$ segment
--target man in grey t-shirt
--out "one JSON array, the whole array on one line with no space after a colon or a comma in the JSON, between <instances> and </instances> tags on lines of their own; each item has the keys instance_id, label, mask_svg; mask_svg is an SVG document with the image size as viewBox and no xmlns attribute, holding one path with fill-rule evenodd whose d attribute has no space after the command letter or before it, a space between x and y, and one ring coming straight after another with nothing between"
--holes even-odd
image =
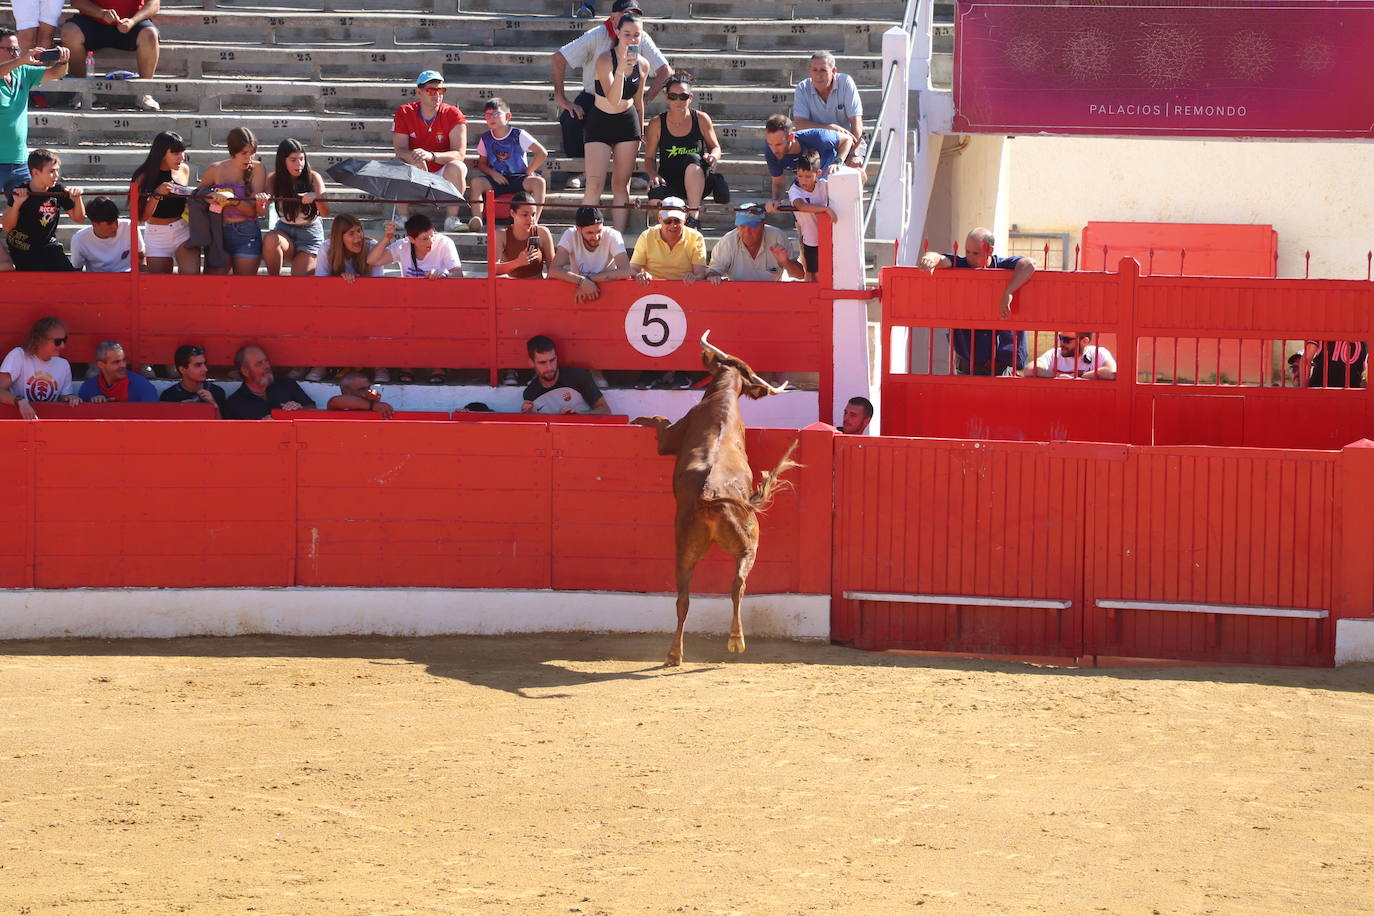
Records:
<instances>
[{"instance_id":1,"label":"man in grey t-shirt","mask_svg":"<svg viewBox=\"0 0 1374 916\"><path fill-rule=\"evenodd\" d=\"M812 55L808 68L811 77L796 84L793 108L793 120L798 130L821 128L847 133L853 138L853 144L844 164L857 168L863 160L865 144L860 145L863 137L862 103L854 80L846 74L838 73L833 55L827 51L817 51Z\"/></svg>"}]
</instances>

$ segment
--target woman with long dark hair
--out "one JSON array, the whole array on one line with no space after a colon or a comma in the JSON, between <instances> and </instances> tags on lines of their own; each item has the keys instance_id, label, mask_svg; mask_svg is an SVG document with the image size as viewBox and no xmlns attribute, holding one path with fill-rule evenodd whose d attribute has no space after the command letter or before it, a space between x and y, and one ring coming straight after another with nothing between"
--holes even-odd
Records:
<instances>
[{"instance_id":1,"label":"woman with long dark hair","mask_svg":"<svg viewBox=\"0 0 1374 916\"><path fill-rule=\"evenodd\" d=\"M213 198L222 206L223 244L233 263L233 273L237 275L256 275L262 259L262 234L258 219L265 210L270 197L267 191L266 173L256 156L258 144L254 133L248 127L235 127L229 131L226 142L230 157L208 167L198 186L211 189Z\"/></svg>"},{"instance_id":2,"label":"woman with long dark hair","mask_svg":"<svg viewBox=\"0 0 1374 916\"><path fill-rule=\"evenodd\" d=\"M139 216L142 223L148 272L166 274L172 273L174 263L181 274L200 274L200 250L185 245L190 233L184 216L192 171L185 161L186 145L180 135L172 131L162 131L155 136L146 159L133 173L131 180L137 186L142 204Z\"/></svg>"},{"instance_id":3,"label":"woman with long dark hair","mask_svg":"<svg viewBox=\"0 0 1374 916\"><path fill-rule=\"evenodd\" d=\"M609 51L599 56L595 63L596 78L594 103L586 112L584 153L585 187L582 206L598 206L607 171L610 167L613 211L612 222L617 229L624 229L628 214L624 207L629 201L629 185L637 158L644 117L644 92L648 74L648 64L639 54L639 42L642 32L639 17L628 12L618 18L615 42Z\"/></svg>"},{"instance_id":4,"label":"woman with long dark hair","mask_svg":"<svg viewBox=\"0 0 1374 916\"><path fill-rule=\"evenodd\" d=\"M667 110L648 122L644 150L644 168L651 186L648 197L661 199L670 196L683 197L687 204L686 226L699 229L699 211L704 194L710 192L718 203L729 203L729 193L724 178L714 171L722 152L712 119L704 112L692 108L693 90L691 76L678 72L665 84Z\"/></svg>"},{"instance_id":5,"label":"woman with long dark hair","mask_svg":"<svg viewBox=\"0 0 1374 916\"><path fill-rule=\"evenodd\" d=\"M280 143L276 153L275 169L266 181L278 216L275 226L263 239L264 255L268 276L280 275L284 263L290 263L292 276L307 276L314 273L317 257L324 240L322 217L328 216L328 203L317 199L324 194L324 183L321 175L310 168L305 150L299 141L288 137Z\"/></svg>"}]
</instances>

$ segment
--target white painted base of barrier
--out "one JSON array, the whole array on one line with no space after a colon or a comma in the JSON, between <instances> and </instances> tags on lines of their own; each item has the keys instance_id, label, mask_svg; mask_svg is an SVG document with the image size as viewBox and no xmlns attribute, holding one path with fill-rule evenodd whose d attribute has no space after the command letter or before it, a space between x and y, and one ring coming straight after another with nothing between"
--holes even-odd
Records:
<instances>
[{"instance_id":1,"label":"white painted base of barrier","mask_svg":"<svg viewBox=\"0 0 1374 916\"><path fill-rule=\"evenodd\" d=\"M413 636L592 631L615 632L672 632L676 624L675 594L532 590L303 588L0 590L0 640L81 637L104 638L160 638L262 634L308 636L361 635ZM830 595L763 594L744 597L743 616L747 636L829 640ZM731 613L729 596L693 597L687 627L689 632L728 634Z\"/></svg>"},{"instance_id":2,"label":"white painted base of barrier","mask_svg":"<svg viewBox=\"0 0 1374 916\"><path fill-rule=\"evenodd\" d=\"M1337 619L1335 642L1335 665L1339 665L1362 662L1374 662L1374 619L1369 618Z\"/></svg>"}]
</instances>

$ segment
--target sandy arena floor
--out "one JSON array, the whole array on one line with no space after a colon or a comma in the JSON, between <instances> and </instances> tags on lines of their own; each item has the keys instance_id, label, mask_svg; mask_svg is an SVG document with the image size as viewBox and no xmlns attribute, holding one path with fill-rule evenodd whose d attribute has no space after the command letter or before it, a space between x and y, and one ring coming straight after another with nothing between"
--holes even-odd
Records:
<instances>
[{"instance_id":1,"label":"sandy arena floor","mask_svg":"<svg viewBox=\"0 0 1374 916\"><path fill-rule=\"evenodd\" d=\"M1374 905L1374 665L1330 671L1211 669L1055 670L1005 664L871 655L833 647L753 640L743 661L726 656L724 638L689 637L687 666L658 669L667 637L599 635L436 639L222 639L0 643L0 913L243 913L266 914L534 913L1359 913Z\"/></svg>"}]
</instances>

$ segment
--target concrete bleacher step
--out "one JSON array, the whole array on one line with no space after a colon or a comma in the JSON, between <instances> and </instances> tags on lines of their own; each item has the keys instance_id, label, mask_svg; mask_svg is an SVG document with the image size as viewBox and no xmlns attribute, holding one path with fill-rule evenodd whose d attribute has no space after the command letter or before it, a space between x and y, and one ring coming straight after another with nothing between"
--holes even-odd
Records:
<instances>
[{"instance_id":1,"label":"concrete bleacher step","mask_svg":"<svg viewBox=\"0 0 1374 916\"><path fill-rule=\"evenodd\" d=\"M392 12L420 14L490 13L526 18L532 16L530 0L166 0L161 9L192 12L217 12L224 11L263 12L285 10L337 14L343 13ZM746 17L757 19L805 19L831 16L858 19L900 19L904 6L903 0L735 0L731 2L716 0L693 0L668 4L645 0L646 11L651 17L670 7L673 12L693 18ZM570 18L575 3L554 1L541 5L540 14L550 18ZM598 10L602 17L609 15L610 1L598 0Z\"/></svg>"}]
</instances>

